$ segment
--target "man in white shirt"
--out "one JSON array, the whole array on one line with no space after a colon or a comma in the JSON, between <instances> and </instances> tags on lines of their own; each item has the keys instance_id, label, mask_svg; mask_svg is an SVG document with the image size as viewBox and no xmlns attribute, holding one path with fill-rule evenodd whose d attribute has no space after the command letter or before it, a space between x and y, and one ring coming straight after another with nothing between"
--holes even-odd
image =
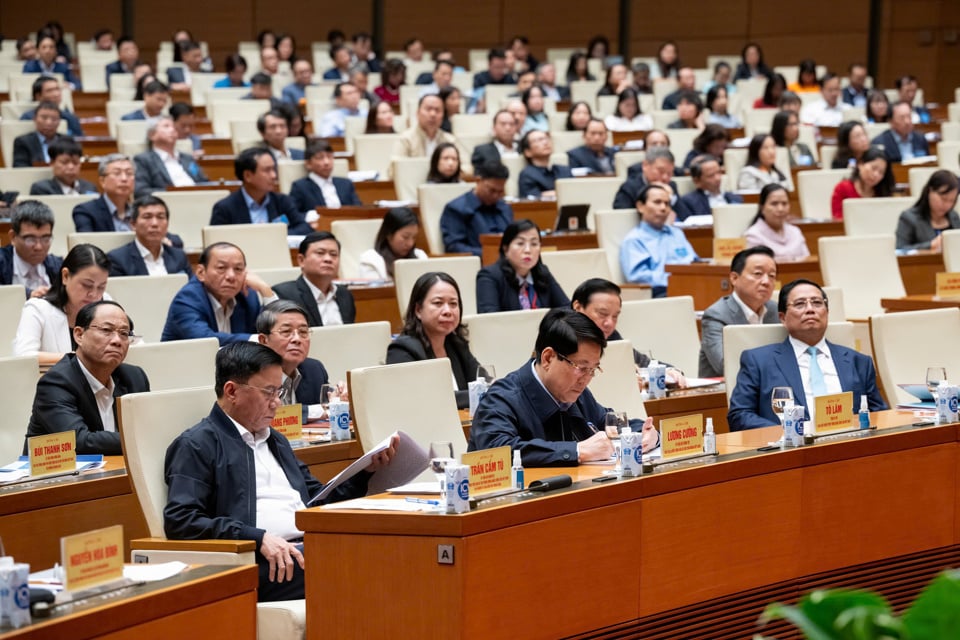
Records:
<instances>
[{"instance_id":1,"label":"man in white shirt","mask_svg":"<svg viewBox=\"0 0 960 640\"><path fill-rule=\"evenodd\" d=\"M828 71L820 80L821 94L821 100L806 105L801 109L800 118L802 123L815 126L838 127L843 121L843 113L853 106L840 100L841 94L840 77Z\"/></svg>"},{"instance_id":2,"label":"man in white shirt","mask_svg":"<svg viewBox=\"0 0 960 640\"><path fill-rule=\"evenodd\" d=\"M165 190L170 186L182 187L193 186L199 182L207 182L208 179L191 154L179 152L176 148L178 133L172 117L163 114L147 127L147 135L151 149L134 157L135 171L135 182L134 195L139 198L155 191Z\"/></svg>"},{"instance_id":3,"label":"man in white shirt","mask_svg":"<svg viewBox=\"0 0 960 640\"><path fill-rule=\"evenodd\" d=\"M275 160L301 160L305 157L303 151L298 149L287 149L286 142L289 132L289 126L290 122L286 113L279 109L272 109L259 117L257 121L257 128L262 137L261 146L269 150Z\"/></svg>"},{"instance_id":4,"label":"man in white shirt","mask_svg":"<svg viewBox=\"0 0 960 640\"><path fill-rule=\"evenodd\" d=\"M295 181L291 187L290 196L300 212L313 211L316 207L337 208L344 206L361 206L362 204L351 181L346 178L333 176L334 154L330 145L325 139L312 140L307 148L305 161L308 175Z\"/></svg>"},{"instance_id":5,"label":"man in white shirt","mask_svg":"<svg viewBox=\"0 0 960 640\"><path fill-rule=\"evenodd\" d=\"M54 224L54 214L47 205L35 200L24 200L17 203L11 214L11 229L9 233L10 243L0 249L0 285L19 284L24 285L28 297L41 297L47 293L51 284L59 275L63 258L49 254Z\"/></svg>"},{"instance_id":6,"label":"man in white shirt","mask_svg":"<svg viewBox=\"0 0 960 640\"><path fill-rule=\"evenodd\" d=\"M360 90L353 84L349 82L344 82L336 85L333 95L335 100L336 108L327 112L322 116L319 128L321 137L343 137L345 133L345 121L347 117L359 117L366 118L367 114L366 110L359 109L361 94Z\"/></svg>"},{"instance_id":7,"label":"man in white shirt","mask_svg":"<svg viewBox=\"0 0 960 640\"><path fill-rule=\"evenodd\" d=\"M183 250L173 246L167 236L169 224L169 211L165 202L156 196L149 195L137 199L132 205L132 223L136 238L131 242L107 253L110 260L110 276L149 276L183 273L189 277L193 277L193 271Z\"/></svg>"},{"instance_id":8,"label":"man in white shirt","mask_svg":"<svg viewBox=\"0 0 960 640\"><path fill-rule=\"evenodd\" d=\"M295 301L307 312L310 326L325 326L354 323L356 316L356 311L354 299L348 288L334 283L338 276L340 260L340 243L330 232L321 231L308 234L300 244L298 255L298 261L302 274L297 280L278 284L272 288L280 298Z\"/></svg>"}]
</instances>

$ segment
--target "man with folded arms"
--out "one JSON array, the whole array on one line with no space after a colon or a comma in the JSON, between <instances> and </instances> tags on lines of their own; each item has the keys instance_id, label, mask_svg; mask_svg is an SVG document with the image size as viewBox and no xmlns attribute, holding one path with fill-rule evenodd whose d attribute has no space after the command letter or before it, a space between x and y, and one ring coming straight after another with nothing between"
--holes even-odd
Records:
<instances>
[{"instance_id":1,"label":"man with folded arms","mask_svg":"<svg viewBox=\"0 0 960 640\"><path fill-rule=\"evenodd\" d=\"M287 439L269 427L281 402L283 358L266 346L250 343L234 343L217 352L215 389L217 400L208 417L178 436L168 448L165 460L165 479L168 486L168 502L164 510L164 531L170 539L199 539L254 540L259 574L258 600L262 602L304 598L303 532L296 528L295 515L324 487L295 456ZM388 465L396 453L397 437L387 449L375 455L368 468L335 489L323 503L364 496L371 474Z\"/></svg>"},{"instance_id":2,"label":"man with folded arms","mask_svg":"<svg viewBox=\"0 0 960 640\"><path fill-rule=\"evenodd\" d=\"M557 308L550 311L540 323L533 359L494 383L480 402L472 423L469 447L470 451L507 446L520 451L524 466L575 466L581 462L609 460L613 454L613 446L604 431L604 418L609 409L599 404L587 388L590 381L601 372L599 365L606 343L602 330L587 316L566 308ZM649 418L646 423L632 421L631 426L636 429L643 428L643 450L648 451L658 446L658 435Z\"/></svg>"},{"instance_id":3,"label":"man with folded arms","mask_svg":"<svg viewBox=\"0 0 960 640\"><path fill-rule=\"evenodd\" d=\"M81 454L121 455L121 442L116 419L116 398L126 394L149 391L149 381L141 368L123 363L134 335L132 322L119 304L113 301L101 300L87 305L78 312L72 334L77 346L75 353L68 353L39 380L30 421L26 436L30 437L72 430L76 431L76 453Z\"/></svg>"},{"instance_id":4,"label":"man with folded arms","mask_svg":"<svg viewBox=\"0 0 960 640\"><path fill-rule=\"evenodd\" d=\"M886 410L887 406L879 393L872 359L851 349L828 342L824 338L828 323L828 301L821 287L812 281L799 279L784 286L780 292L778 305L779 317L789 335L783 342L744 351L740 359L740 371L729 403L728 424L732 431L772 426L781 423L770 405L773 387L783 386L792 387L794 404L806 406L806 420L814 420L815 397L849 391L853 394L854 412L859 408L861 396L867 395L869 411Z\"/></svg>"}]
</instances>

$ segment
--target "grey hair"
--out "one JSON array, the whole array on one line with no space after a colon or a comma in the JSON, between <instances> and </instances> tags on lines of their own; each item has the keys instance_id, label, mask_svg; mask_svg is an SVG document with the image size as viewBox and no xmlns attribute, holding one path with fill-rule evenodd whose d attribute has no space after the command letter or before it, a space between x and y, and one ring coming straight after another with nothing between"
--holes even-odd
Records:
<instances>
[{"instance_id":1,"label":"grey hair","mask_svg":"<svg viewBox=\"0 0 960 640\"><path fill-rule=\"evenodd\" d=\"M123 161L132 162L131 158L128 155L120 153L112 153L103 157L100 162L98 169L98 175L102 176L106 175L108 166L113 163Z\"/></svg>"},{"instance_id":2,"label":"grey hair","mask_svg":"<svg viewBox=\"0 0 960 640\"><path fill-rule=\"evenodd\" d=\"M256 321L256 328L258 333L265 334L269 334L277 322L278 316L284 313L300 313L309 324L309 319L304 308L295 302L284 299L279 299L264 306L261 310Z\"/></svg>"},{"instance_id":3,"label":"grey hair","mask_svg":"<svg viewBox=\"0 0 960 640\"><path fill-rule=\"evenodd\" d=\"M146 136L148 143L152 136L156 131L161 121L167 120L173 123L175 119L168 115L161 115L153 120L148 126L146 132Z\"/></svg>"}]
</instances>

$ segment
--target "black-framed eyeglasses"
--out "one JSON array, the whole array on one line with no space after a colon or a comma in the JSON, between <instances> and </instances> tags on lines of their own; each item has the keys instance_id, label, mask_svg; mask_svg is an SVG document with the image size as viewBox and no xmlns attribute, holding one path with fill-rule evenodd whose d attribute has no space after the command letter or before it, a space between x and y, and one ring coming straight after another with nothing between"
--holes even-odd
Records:
<instances>
[{"instance_id":1,"label":"black-framed eyeglasses","mask_svg":"<svg viewBox=\"0 0 960 640\"><path fill-rule=\"evenodd\" d=\"M584 376L595 377L603 372L600 366L590 368L575 363L565 356L557 352L557 357L574 368L579 376Z\"/></svg>"}]
</instances>

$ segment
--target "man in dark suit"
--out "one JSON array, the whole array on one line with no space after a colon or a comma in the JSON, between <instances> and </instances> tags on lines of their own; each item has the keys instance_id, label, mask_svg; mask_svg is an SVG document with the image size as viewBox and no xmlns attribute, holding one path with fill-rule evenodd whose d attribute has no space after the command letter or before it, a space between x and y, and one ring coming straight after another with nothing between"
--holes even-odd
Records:
<instances>
[{"instance_id":1,"label":"man in dark suit","mask_svg":"<svg viewBox=\"0 0 960 640\"><path fill-rule=\"evenodd\" d=\"M40 297L46 294L51 284L58 278L63 261L61 257L49 254L54 224L54 214L48 206L35 200L22 200L14 207L10 218L11 228L9 232L10 244L0 248L0 285L22 284L25 288L27 297Z\"/></svg>"},{"instance_id":2,"label":"man in dark suit","mask_svg":"<svg viewBox=\"0 0 960 640\"><path fill-rule=\"evenodd\" d=\"M81 146L71 138L63 137L50 144L48 148L53 178L38 181L32 184L30 190L30 195L63 195L98 194L97 188L94 184L79 177L80 173L82 150Z\"/></svg>"},{"instance_id":3,"label":"man in dark suit","mask_svg":"<svg viewBox=\"0 0 960 640\"><path fill-rule=\"evenodd\" d=\"M677 109L680 99L687 92L696 92L695 82L696 78L693 68L688 66L682 66L677 73L677 90L671 93L664 98L662 105L662 110L673 110Z\"/></svg>"},{"instance_id":4,"label":"man in dark suit","mask_svg":"<svg viewBox=\"0 0 960 640\"><path fill-rule=\"evenodd\" d=\"M272 92L272 77L266 73L261 71L254 74L250 80L250 93L241 99L247 99L268 100L270 104L270 110L282 109L285 104L281 99L275 97Z\"/></svg>"},{"instance_id":5,"label":"man in dark suit","mask_svg":"<svg viewBox=\"0 0 960 640\"><path fill-rule=\"evenodd\" d=\"M296 180L291 187L290 196L296 205L297 210L301 212L313 211L317 207L338 208L342 206L360 206L362 205L351 180L333 176L334 157L332 148L326 140L318 139L311 142L307 148L306 157L307 177Z\"/></svg>"},{"instance_id":6,"label":"man in dark suit","mask_svg":"<svg viewBox=\"0 0 960 640\"><path fill-rule=\"evenodd\" d=\"M289 234L309 234L312 230L292 199L283 194L275 192L277 184L277 173L276 164L270 152L261 148L251 148L240 152L235 161L235 176L244 183L242 187L214 205L210 225L265 223L282 222L287 224Z\"/></svg>"},{"instance_id":7,"label":"man in dark suit","mask_svg":"<svg viewBox=\"0 0 960 640\"><path fill-rule=\"evenodd\" d=\"M136 175L134 193L135 197L142 197L156 191L166 190L170 186L192 186L209 180L191 154L179 152L176 148L178 134L171 116L161 116L148 126L147 135L151 149L135 156L134 161Z\"/></svg>"},{"instance_id":8,"label":"man in dark suit","mask_svg":"<svg viewBox=\"0 0 960 640\"><path fill-rule=\"evenodd\" d=\"M356 309L353 297L347 287L333 283L339 272L340 243L333 234L325 231L309 233L299 245L298 261L302 274L298 279L275 285L274 290L280 298L296 302L306 311L310 326L326 326L355 323Z\"/></svg>"},{"instance_id":9,"label":"man in dark suit","mask_svg":"<svg viewBox=\"0 0 960 640\"><path fill-rule=\"evenodd\" d=\"M110 86L110 75L117 73L133 73L134 69L139 61L139 50L137 45L133 39L128 36L121 36L117 41L117 46L118 60L109 64L105 68L107 85Z\"/></svg>"},{"instance_id":10,"label":"man in dark suit","mask_svg":"<svg viewBox=\"0 0 960 640\"><path fill-rule=\"evenodd\" d=\"M272 109L259 117L257 121L257 128L262 137L261 147L269 151L275 160L285 159L290 160L304 160L304 152L298 149L288 149L286 145L290 124L290 116L284 107L280 109Z\"/></svg>"},{"instance_id":11,"label":"man in dark suit","mask_svg":"<svg viewBox=\"0 0 960 640\"><path fill-rule=\"evenodd\" d=\"M168 86L158 80L154 80L146 83L143 88L143 96L144 108L139 110L126 114L121 117L122 121L152 120L158 118L163 112L167 105L169 98L169 91Z\"/></svg>"},{"instance_id":12,"label":"man in dark suit","mask_svg":"<svg viewBox=\"0 0 960 640\"><path fill-rule=\"evenodd\" d=\"M474 89L478 89L489 84L500 85L516 84L516 80L512 73L512 69L509 68L506 57L506 53L503 49L495 48L488 51L488 69L475 74L473 82Z\"/></svg>"},{"instance_id":13,"label":"man in dark suit","mask_svg":"<svg viewBox=\"0 0 960 640\"><path fill-rule=\"evenodd\" d=\"M130 198L133 192L135 176L134 167L129 157L123 154L115 153L106 156L101 160L98 170L100 184L103 194L100 198L83 203L75 207L72 214L77 232L100 232L131 231L130 219Z\"/></svg>"},{"instance_id":14,"label":"man in dark suit","mask_svg":"<svg viewBox=\"0 0 960 640\"><path fill-rule=\"evenodd\" d=\"M195 278L190 280L176 295L172 301L160 341L216 337L221 346L234 342L247 341L256 333L256 319L260 310L260 296L266 303L276 299L274 292L262 279L247 270L245 257L240 248L230 243L220 242L207 246L201 254Z\"/></svg>"},{"instance_id":15,"label":"man in dark suit","mask_svg":"<svg viewBox=\"0 0 960 640\"><path fill-rule=\"evenodd\" d=\"M583 134L585 144L570 150L567 153L571 169L580 168L588 168L590 174L607 175L614 175L614 156L616 149L605 146L607 135L607 128L602 120L592 118L587 124Z\"/></svg>"},{"instance_id":16,"label":"man in dark suit","mask_svg":"<svg viewBox=\"0 0 960 640\"><path fill-rule=\"evenodd\" d=\"M887 406L879 393L872 359L851 349L827 342L824 338L828 321L828 302L821 287L812 281L802 279L793 281L781 289L778 306L780 318L789 335L784 342L744 351L741 355L741 367L730 399L728 422L732 431L764 427L780 423L771 406L771 392L775 386L792 387L794 403L806 407L807 419L814 420L815 396L852 391L854 413L859 409L861 396L867 396L870 411L886 410Z\"/></svg>"},{"instance_id":17,"label":"man in dark suit","mask_svg":"<svg viewBox=\"0 0 960 640\"><path fill-rule=\"evenodd\" d=\"M562 165L550 165L549 161L553 151L552 141L549 133L533 129L527 132L520 141L519 149L530 164L522 170L518 179L518 190L520 199L534 197L538 199L556 196L555 184L557 179L568 178L572 177L569 167Z\"/></svg>"},{"instance_id":18,"label":"man in dark suit","mask_svg":"<svg viewBox=\"0 0 960 640\"><path fill-rule=\"evenodd\" d=\"M188 91L192 83L192 79L191 75L194 73L201 73L204 59L203 53L201 47L198 43L186 40L176 43L180 50L183 67L170 67L167 71L167 78L172 90L177 91Z\"/></svg>"},{"instance_id":19,"label":"man in dark suit","mask_svg":"<svg viewBox=\"0 0 960 640\"><path fill-rule=\"evenodd\" d=\"M189 277L193 275L193 271L183 250L172 246L167 237L169 222L169 210L164 201L151 195L138 198L132 205L132 225L136 236L134 241L109 252L110 264L110 276L140 276L184 273Z\"/></svg>"},{"instance_id":20,"label":"man in dark suit","mask_svg":"<svg viewBox=\"0 0 960 640\"><path fill-rule=\"evenodd\" d=\"M331 80L339 82L349 82L349 73L352 61L352 55L349 49L342 44L332 47L329 54L334 65L334 67L325 71L322 76L323 80Z\"/></svg>"},{"instance_id":21,"label":"man in dark suit","mask_svg":"<svg viewBox=\"0 0 960 640\"><path fill-rule=\"evenodd\" d=\"M899 163L914 157L924 156L929 154L928 144L923 134L915 131L911 118L913 113L911 105L905 102L897 102L892 107L892 113L890 121L890 129L877 136L872 142L873 145L881 145L888 162Z\"/></svg>"},{"instance_id":22,"label":"man in dark suit","mask_svg":"<svg viewBox=\"0 0 960 640\"><path fill-rule=\"evenodd\" d=\"M899 101L905 102L912 107L911 121L915 124L927 124L931 122L931 115L928 109L922 105L913 105L919 88L917 78L911 75L896 78L895 87L898 92Z\"/></svg>"},{"instance_id":23,"label":"man in dark suit","mask_svg":"<svg viewBox=\"0 0 960 640\"><path fill-rule=\"evenodd\" d=\"M517 156L518 148L516 140L517 130L516 118L508 111L503 109L495 113L493 120L493 142L476 145L471 157L471 163L474 167L489 163L500 163L503 156L508 155Z\"/></svg>"},{"instance_id":24,"label":"man in dark suit","mask_svg":"<svg viewBox=\"0 0 960 640\"><path fill-rule=\"evenodd\" d=\"M513 220L513 211L510 205L504 201L505 183L509 176L509 169L501 163L480 165L474 169L477 180L475 188L455 198L445 205L440 220L440 227L445 251L452 253L471 253L480 257L481 249L480 235L487 233L503 233Z\"/></svg>"},{"instance_id":25,"label":"man in dark suit","mask_svg":"<svg viewBox=\"0 0 960 640\"><path fill-rule=\"evenodd\" d=\"M33 119L36 130L22 135L15 138L13 144L13 167L31 167L37 164L50 164L49 146L55 142L67 137L56 132L61 120L60 110L57 104L50 102L41 102L34 113Z\"/></svg>"},{"instance_id":26,"label":"man in dark suit","mask_svg":"<svg viewBox=\"0 0 960 640\"><path fill-rule=\"evenodd\" d=\"M543 90L546 97L552 99L557 102L570 99L570 92L569 87L556 84L556 68L553 63L543 62L536 67L537 81Z\"/></svg>"},{"instance_id":27,"label":"man in dark suit","mask_svg":"<svg viewBox=\"0 0 960 640\"><path fill-rule=\"evenodd\" d=\"M67 354L38 381L32 414L26 436L30 437L72 430L76 431L76 453L81 454L121 455L121 441L116 422L116 398L127 394L149 391L149 381L141 368L123 363L133 335L133 324L121 306L113 301L101 300L85 306L77 314L73 335L77 345L76 353Z\"/></svg>"},{"instance_id":28,"label":"man in dark suit","mask_svg":"<svg viewBox=\"0 0 960 640\"><path fill-rule=\"evenodd\" d=\"M41 76L35 80L32 86L32 100L39 103L50 102L59 106L62 101L62 91L60 87L60 82L57 78L49 76ZM61 119L67 122L67 133L72 136L80 136L84 135L79 119L67 109L62 108L60 111ZM20 116L20 120L34 120L35 108L27 111Z\"/></svg>"},{"instance_id":29,"label":"man in dark suit","mask_svg":"<svg viewBox=\"0 0 960 640\"><path fill-rule=\"evenodd\" d=\"M682 220L690 215L687 205L677 196L678 188L673 179L675 163L673 153L667 147L651 147L646 153L644 161L632 167L627 179L620 187L614 199L613 208L618 209L635 208L640 192L650 183L660 183L669 185L671 191L670 196L670 205L677 218ZM636 166L639 170L633 171Z\"/></svg>"},{"instance_id":30,"label":"man in dark suit","mask_svg":"<svg viewBox=\"0 0 960 640\"><path fill-rule=\"evenodd\" d=\"M49 31L41 31L37 39L37 58L26 62L23 67L22 73L39 73L45 75L62 74L66 82L71 85L74 90L82 91L81 83L72 72L68 63L57 61L57 45L56 41Z\"/></svg>"},{"instance_id":31,"label":"man in dark suit","mask_svg":"<svg viewBox=\"0 0 960 640\"><path fill-rule=\"evenodd\" d=\"M681 220L690 215L712 215L712 206L727 204L739 204L743 202L743 198L737 194L730 192L723 192L721 188L723 176L723 172L716 157L705 154L694 159L690 166L690 173L695 186L695 190L681 197L680 201L684 210L684 217L680 218L680 211L677 216Z\"/></svg>"}]
</instances>

